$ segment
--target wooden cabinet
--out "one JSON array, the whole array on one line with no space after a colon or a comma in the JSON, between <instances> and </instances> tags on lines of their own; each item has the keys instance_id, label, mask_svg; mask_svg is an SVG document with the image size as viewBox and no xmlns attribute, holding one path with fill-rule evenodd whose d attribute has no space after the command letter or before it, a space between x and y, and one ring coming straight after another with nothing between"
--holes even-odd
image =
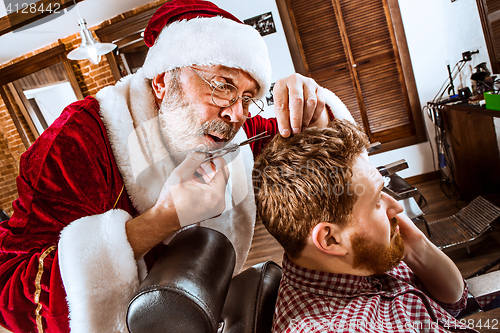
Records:
<instances>
[{"instance_id":1,"label":"wooden cabinet","mask_svg":"<svg viewBox=\"0 0 500 333\"><path fill-rule=\"evenodd\" d=\"M481 107L465 105L448 105L443 108L443 118L448 140L451 146L454 162L454 177L463 199L468 201L479 195L485 195L489 194L500 193L500 160L493 117L500 117L500 111L496 111L485 109Z\"/></svg>"}]
</instances>

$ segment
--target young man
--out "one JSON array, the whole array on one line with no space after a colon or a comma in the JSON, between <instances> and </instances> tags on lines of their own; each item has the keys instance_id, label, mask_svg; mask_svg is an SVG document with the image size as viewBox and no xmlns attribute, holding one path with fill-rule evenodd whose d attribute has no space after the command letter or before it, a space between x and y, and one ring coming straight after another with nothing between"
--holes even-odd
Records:
<instances>
[{"instance_id":1,"label":"young man","mask_svg":"<svg viewBox=\"0 0 500 333\"><path fill-rule=\"evenodd\" d=\"M188 152L195 149L212 150L229 143L238 143L266 130L271 137L279 131L285 136L311 125L326 125L328 118L325 103L336 117L351 117L343 104L330 92L323 91L313 80L295 75L276 82L274 92L277 118L268 120L249 112L250 105L256 105L270 87L271 67L264 40L257 31L208 1L194 0L175 0L166 3L153 15L145 31L145 42L150 48L142 69L91 97L68 106L50 128L46 130L22 157L18 185L19 199L14 202L14 214L10 220L0 224L0 325L16 332L105 332L127 332L125 317L128 303L164 246L162 242L183 227L197 222L222 232L233 242L237 255L235 272L241 269L250 247L255 217L255 206L251 182L251 166L265 141L242 148L224 160L220 158L204 163L205 154Z\"/></svg>"},{"instance_id":2,"label":"young man","mask_svg":"<svg viewBox=\"0 0 500 333\"><path fill-rule=\"evenodd\" d=\"M453 318L466 306L467 289L460 272L451 260L429 241L410 219L402 214L402 205L383 192L384 181L377 169L370 165L366 157L367 138L359 128L348 122L334 121L326 128L310 128L289 138L276 137L260 155L255 162L253 178L258 211L265 226L284 248L283 273L274 317L273 332L427 332L472 331Z\"/></svg>"}]
</instances>

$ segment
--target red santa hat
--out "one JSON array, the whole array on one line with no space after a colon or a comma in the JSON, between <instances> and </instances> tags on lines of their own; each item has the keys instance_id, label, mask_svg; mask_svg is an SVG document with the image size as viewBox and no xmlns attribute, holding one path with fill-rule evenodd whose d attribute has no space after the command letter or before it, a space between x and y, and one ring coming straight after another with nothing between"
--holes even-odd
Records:
<instances>
[{"instance_id":1,"label":"red santa hat","mask_svg":"<svg viewBox=\"0 0 500 333\"><path fill-rule=\"evenodd\" d=\"M257 98L262 98L269 88L271 81L271 66L266 45L259 32L251 26L244 24L237 18L208 1L196 0L173 0L162 5L151 18L144 34L144 40L149 49L143 68L145 78L152 78L157 75L175 68L196 65L221 65L233 68L238 68L248 73L259 84L260 88Z\"/></svg>"}]
</instances>

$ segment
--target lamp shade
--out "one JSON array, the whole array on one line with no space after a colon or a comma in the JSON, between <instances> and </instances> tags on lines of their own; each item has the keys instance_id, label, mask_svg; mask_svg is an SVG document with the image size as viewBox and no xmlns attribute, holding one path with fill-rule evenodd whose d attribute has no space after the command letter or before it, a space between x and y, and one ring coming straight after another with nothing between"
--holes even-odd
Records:
<instances>
[{"instance_id":1,"label":"lamp shade","mask_svg":"<svg viewBox=\"0 0 500 333\"><path fill-rule=\"evenodd\" d=\"M93 63L97 64L101 61L101 56L115 49L117 45L110 43L100 43L95 40L93 36L91 31L86 27L86 23L83 18L79 18L78 23L80 27L81 44L78 48L72 51L67 55L68 59L73 60L82 60L87 59Z\"/></svg>"}]
</instances>

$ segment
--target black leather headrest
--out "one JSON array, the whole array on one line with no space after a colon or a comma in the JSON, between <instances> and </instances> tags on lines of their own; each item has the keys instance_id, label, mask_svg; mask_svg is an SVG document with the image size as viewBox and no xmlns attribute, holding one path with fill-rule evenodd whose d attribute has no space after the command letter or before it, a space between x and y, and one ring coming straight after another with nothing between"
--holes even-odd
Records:
<instances>
[{"instance_id":1,"label":"black leather headrest","mask_svg":"<svg viewBox=\"0 0 500 333\"><path fill-rule=\"evenodd\" d=\"M181 333L216 332L235 265L235 252L232 245L225 235L212 229L196 226L182 231L173 238L146 278L140 286L138 291L129 304L127 316L127 323L130 333L154 333L177 332Z\"/></svg>"},{"instance_id":2,"label":"black leather headrest","mask_svg":"<svg viewBox=\"0 0 500 333\"><path fill-rule=\"evenodd\" d=\"M221 318L224 324L223 333L271 333L274 312L279 286L281 280L282 272L281 267L271 261L267 261L253 266L247 269L233 278L228 293Z\"/></svg>"}]
</instances>

